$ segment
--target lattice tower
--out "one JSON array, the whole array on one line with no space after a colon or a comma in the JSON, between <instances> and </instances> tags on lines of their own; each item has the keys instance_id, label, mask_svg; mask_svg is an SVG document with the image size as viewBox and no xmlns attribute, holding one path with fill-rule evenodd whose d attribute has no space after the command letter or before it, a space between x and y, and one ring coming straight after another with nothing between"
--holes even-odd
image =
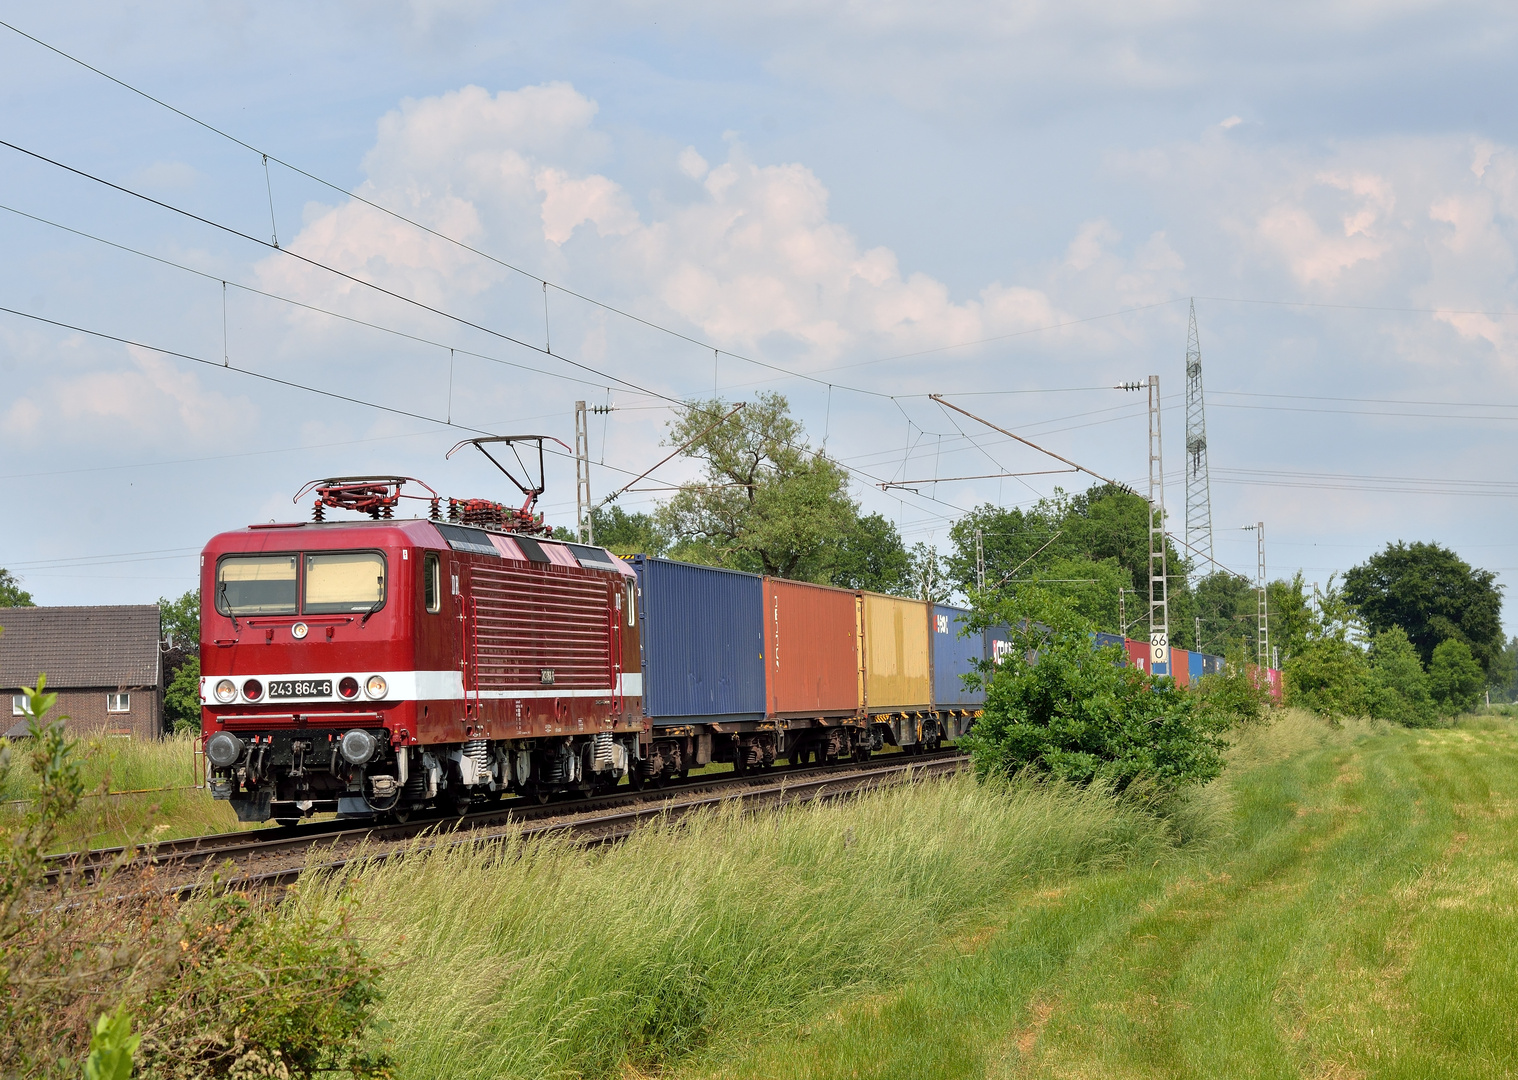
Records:
<instances>
[{"instance_id":1,"label":"lattice tower","mask_svg":"<svg viewBox=\"0 0 1518 1080\"><path fill-rule=\"evenodd\" d=\"M1190 310L1186 362L1187 387L1186 474L1186 542L1190 551L1204 554L1207 560L1215 559L1213 535L1211 520L1202 370L1198 331L1193 300ZM1205 566L1197 565L1197 575L1209 573L1216 567L1216 562L1209 561Z\"/></svg>"}]
</instances>

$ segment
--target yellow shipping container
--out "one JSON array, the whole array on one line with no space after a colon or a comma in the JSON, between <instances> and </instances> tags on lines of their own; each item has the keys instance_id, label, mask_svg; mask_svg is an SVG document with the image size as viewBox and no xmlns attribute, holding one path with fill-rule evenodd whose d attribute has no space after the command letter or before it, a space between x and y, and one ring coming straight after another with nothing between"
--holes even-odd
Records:
<instances>
[{"instance_id":1,"label":"yellow shipping container","mask_svg":"<svg viewBox=\"0 0 1518 1080\"><path fill-rule=\"evenodd\" d=\"M871 713L922 710L931 706L931 682L929 648L929 613L927 603L865 592L861 594L860 626L864 652L863 678L866 710Z\"/></svg>"}]
</instances>

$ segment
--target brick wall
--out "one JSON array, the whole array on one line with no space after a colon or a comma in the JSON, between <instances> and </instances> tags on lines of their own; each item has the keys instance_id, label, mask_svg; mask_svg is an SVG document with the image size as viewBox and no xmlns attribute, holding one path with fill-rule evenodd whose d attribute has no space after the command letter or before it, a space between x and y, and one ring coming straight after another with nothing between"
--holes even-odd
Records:
<instances>
[{"instance_id":1,"label":"brick wall","mask_svg":"<svg viewBox=\"0 0 1518 1080\"><path fill-rule=\"evenodd\" d=\"M156 738L161 736L161 705L157 688L111 688L59 690L52 716L66 715L70 718L66 728L72 735L80 736L102 731L107 734L137 738ZM129 712L107 712L107 694L129 693ZM21 719L11 714L10 702L17 689L4 692L5 728Z\"/></svg>"}]
</instances>

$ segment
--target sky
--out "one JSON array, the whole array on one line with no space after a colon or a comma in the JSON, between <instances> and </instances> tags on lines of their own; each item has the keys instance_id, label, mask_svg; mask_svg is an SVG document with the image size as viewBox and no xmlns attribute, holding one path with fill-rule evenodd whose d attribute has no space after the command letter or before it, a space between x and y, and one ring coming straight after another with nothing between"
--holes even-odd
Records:
<instances>
[{"instance_id":1,"label":"sky","mask_svg":"<svg viewBox=\"0 0 1518 1080\"><path fill-rule=\"evenodd\" d=\"M1114 387L1159 376L1166 497L1173 530L1183 532L1187 319L1194 303L1201 347L1216 561L1253 578L1257 522L1264 522L1268 575L1323 583L1393 541L1435 541L1516 582L1514 426L1518 423L1518 117L1510 108L1518 9L1499 3L975 2L696 4L393 0L375 3L0 3L0 385L0 560L42 604L142 603L195 587L198 550L218 531L307 514L293 498L308 480L363 473L415 475L445 495L509 499L514 490L482 459L448 449L481 433L574 436L574 401L613 408L591 419L592 495L603 498L660 459L674 402L783 392L816 445L849 467L860 505L894 520L907 541L945 545L949 525L975 505L1024 506L1090 479L932 399L931 394L1142 492L1148 481L1146 395ZM574 522L574 462L551 455L541 507L556 525ZM636 486L656 490L693 475L677 460ZM664 492L636 489L618 504L648 510Z\"/></svg>"}]
</instances>

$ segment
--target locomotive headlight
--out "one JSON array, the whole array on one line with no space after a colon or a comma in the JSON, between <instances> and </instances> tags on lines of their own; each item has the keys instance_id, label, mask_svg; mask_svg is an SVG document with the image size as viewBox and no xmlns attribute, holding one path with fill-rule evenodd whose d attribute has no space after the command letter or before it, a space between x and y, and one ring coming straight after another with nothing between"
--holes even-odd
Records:
<instances>
[{"instance_id":1,"label":"locomotive headlight","mask_svg":"<svg viewBox=\"0 0 1518 1080\"><path fill-rule=\"evenodd\" d=\"M307 636L308 630L307 624L303 622L297 622L291 626L292 637L298 640L302 640Z\"/></svg>"},{"instance_id":2,"label":"locomotive headlight","mask_svg":"<svg viewBox=\"0 0 1518 1080\"><path fill-rule=\"evenodd\" d=\"M381 675L371 675L365 685L365 692L370 698L377 699L382 698L386 695L388 688L386 680Z\"/></svg>"},{"instance_id":3,"label":"locomotive headlight","mask_svg":"<svg viewBox=\"0 0 1518 1080\"><path fill-rule=\"evenodd\" d=\"M339 747L342 756L349 764L357 766L365 764L373 758L378 746L377 741L371 733L362 729L351 729L342 736Z\"/></svg>"},{"instance_id":4,"label":"locomotive headlight","mask_svg":"<svg viewBox=\"0 0 1518 1080\"><path fill-rule=\"evenodd\" d=\"M234 735L224 730L213 734L206 744L205 751L208 760L216 767L227 768L236 764L241 758L244 748L243 743Z\"/></svg>"},{"instance_id":5,"label":"locomotive headlight","mask_svg":"<svg viewBox=\"0 0 1518 1080\"><path fill-rule=\"evenodd\" d=\"M222 679L216 683L214 692L216 699L222 703L230 703L235 700L237 693L236 685L229 679Z\"/></svg>"},{"instance_id":6,"label":"locomotive headlight","mask_svg":"<svg viewBox=\"0 0 1518 1080\"><path fill-rule=\"evenodd\" d=\"M263 687L260 681L256 679L248 679L243 684L242 688L243 696L249 701L257 701L263 695Z\"/></svg>"}]
</instances>

